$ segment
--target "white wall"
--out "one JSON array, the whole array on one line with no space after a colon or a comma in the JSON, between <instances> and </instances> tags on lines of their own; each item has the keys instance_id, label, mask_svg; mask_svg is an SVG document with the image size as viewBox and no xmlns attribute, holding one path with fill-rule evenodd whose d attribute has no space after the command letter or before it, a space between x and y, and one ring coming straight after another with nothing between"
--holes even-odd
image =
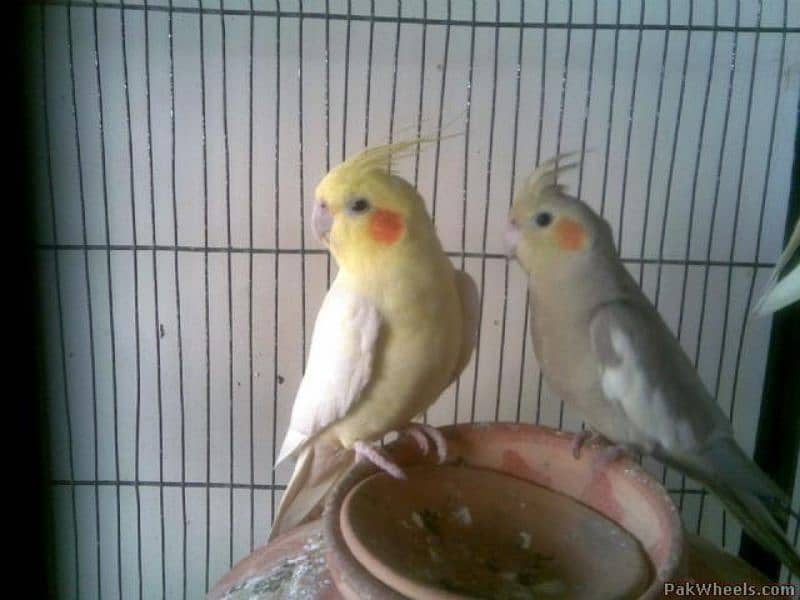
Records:
<instances>
[{"instance_id":1,"label":"white wall","mask_svg":"<svg viewBox=\"0 0 800 600\"><path fill-rule=\"evenodd\" d=\"M289 468L270 469L301 376L314 318L327 284L327 260L301 216L310 206L314 186L330 165L365 146L414 135L421 116L423 131L434 132L440 119L460 135L431 150L399 167L431 203L445 248L478 280L485 298L480 349L460 380L428 413L433 424L500 419L559 425L560 405L540 382L535 359L523 333L525 294L522 272L503 257L502 234L514 182L555 152L591 148L580 171L569 176L570 187L610 219L626 262L674 329L722 406L731 413L739 441L752 452L768 343L769 319L742 326L751 294L759 292L781 247L796 129L800 68L800 6L771 3L720 1L716 32L713 2L695 2L688 34L690 2L649 3L642 18L638 1L598 2L551 3L545 21L544 2L526 2L522 28L519 2L478 2L474 29L471 3L454 1L447 29L447 3L430 0L424 27L422 1L404 0L397 47L396 2L377 2L372 30L369 1L353 0L350 21L346 1L331 0L329 21L322 0L303 2L283 1L278 22L275 2L257 2L251 19L248 2L225 2L224 22L217 2L203 2L202 32L197 2L177 1L172 15L159 0L144 12L142 2L62 5L28 6L30 95L39 220L38 249L47 340L48 408L60 590L62 597L198 597L236 561L263 542ZM687 525L736 552L740 530L711 496L702 503L697 486L670 472L665 483L681 503ZM567 409L562 426L576 429L581 421ZM663 468L646 461L660 479Z\"/></svg>"}]
</instances>

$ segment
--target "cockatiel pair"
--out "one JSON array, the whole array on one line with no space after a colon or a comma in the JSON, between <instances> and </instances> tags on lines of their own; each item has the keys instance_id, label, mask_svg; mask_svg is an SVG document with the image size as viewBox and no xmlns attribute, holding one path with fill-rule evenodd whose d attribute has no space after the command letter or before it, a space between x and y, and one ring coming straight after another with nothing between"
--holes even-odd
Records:
<instances>
[{"instance_id":1,"label":"cockatiel pair","mask_svg":"<svg viewBox=\"0 0 800 600\"><path fill-rule=\"evenodd\" d=\"M317 187L311 226L339 264L339 272L320 309L313 334L307 368L294 403L289 427L277 463L293 455L298 460L274 521L271 538L299 524L313 512L356 455L370 460L393 476L403 477L402 470L369 443L394 430L407 428L412 419L430 405L467 364L473 350L479 317L476 285L467 274L455 271L442 249L422 199L408 183L390 173L390 161L413 151L417 141L368 149L332 170ZM576 407L594 430L621 448L647 453L703 482L718 495L754 538L778 556L793 572L800 573L800 559L785 538L774 516L788 515L788 497L738 448L729 421L708 393L678 342L617 257L609 225L584 203L565 194L556 176L572 165L558 167L558 157L540 165L516 196L507 237L511 252L530 276L532 309L531 334L544 377L562 400ZM446 453L444 440L435 429L416 425L406 430L427 450L427 434L434 442L441 461ZM577 437L576 456L584 436Z\"/></svg>"}]
</instances>

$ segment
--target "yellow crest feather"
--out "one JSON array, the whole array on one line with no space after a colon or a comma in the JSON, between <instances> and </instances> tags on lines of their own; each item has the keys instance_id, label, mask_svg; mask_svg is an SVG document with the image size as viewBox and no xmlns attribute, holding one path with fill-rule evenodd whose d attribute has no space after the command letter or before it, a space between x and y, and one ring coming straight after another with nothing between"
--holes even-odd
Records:
<instances>
[{"instance_id":1,"label":"yellow crest feather","mask_svg":"<svg viewBox=\"0 0 800 600\"><path fill-rule=\"evenodd\" d=\"M413 156L420 152L422 146L446 139L458 134L452 134L447 136L424 136L413 139L367 148L347 160L334 169L341 174L346 171L350 175L354 177L362 176L370 172L377 171L393 175L392 166L393 161Z\"/></svg>"}]
</instances>

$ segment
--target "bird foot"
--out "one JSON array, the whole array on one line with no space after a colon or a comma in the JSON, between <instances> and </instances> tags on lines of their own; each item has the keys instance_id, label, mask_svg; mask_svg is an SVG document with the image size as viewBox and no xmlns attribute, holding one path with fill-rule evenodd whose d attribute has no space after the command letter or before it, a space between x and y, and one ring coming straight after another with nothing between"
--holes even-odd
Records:
<instances>
[{"instance_id":1,"label":"bird foot","mask_svg":"<svg viewBox=\"0 0 800 600\"><path fill-rule=\"evenodd\" d=\"M428 425L415 423L400 431L399 433L408 435L415 440L423 454L427 455L430 449L429 437L432 441L436 449L439 464L441 464L446 460L447 454L447 443L442 433L437 429Z\"/></svg>"},{"instance_id":2,"label":"bird foot","mask_svg":"<svg viewBox=\"0 0 800 600\"><path fill-rule=\"evenodd\" d=\"M573 456L577 461L580 457L583 446L595 440L605 440L604 436L590 429L586 429L577 433L572 443L572 452Z\"/></svg>"},{"instance_id":3,"label":"bird foot","mask_svg":"<svg viewBox=\"0 0 800 600\"><path fill-rule=\"evenodd\" d=\"M407 477L404 471L395 463L391 460L385 452L378 448L362 441L356 441L353 446L355 452L358 460L368 460L377 467L395 479L405 480Z\"/></svg>"},{"instance_id":4,"label":"bird foot","mask_svg":"<svg viewBox=\"0 0 800 600\"><path fill-rule=\"evenodd\" d=\"M631 455L631 449L624 445L612 445L602 448L598 456L595 466L596 468L605 469L621 457Z\"/></svg>"}]
</instances>

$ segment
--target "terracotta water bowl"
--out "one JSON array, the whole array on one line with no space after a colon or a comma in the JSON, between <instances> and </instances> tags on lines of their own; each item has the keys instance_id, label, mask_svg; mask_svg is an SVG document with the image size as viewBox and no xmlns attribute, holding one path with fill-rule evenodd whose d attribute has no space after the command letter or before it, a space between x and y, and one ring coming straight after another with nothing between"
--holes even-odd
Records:
<instances>
[{"instance_id":1,"label":"terracotta water bowl","mask_svg":"<svg viewBox=\"0 0 800 600\"><path fill-rule=\"evenodd\" d=\"M449 443L448 465L438 466L422 458L410 440L400 440L391 447L392 456L407 469L408 481L395 481L364 462L351 470L330 495L323 518L328 567L340 593L347 599L384 598L452 599L469 597L514 598L660 598L665 581L686 577L686 566L682 528L677 511L664 490L634 462L623 459L605 467L600 461L600 447L587 444L580 460L572 458L572 435L537 426L492 424L455 426L441 429Z\"/></svg>"},{"instance_id":2,"label":"terracotta water bowl","mask_svg":"<svg viewBox=\"0 0 800 600\"><path fill-rule=\"evenodd\" d=\"M535 426L493 424L453 426L441 429L450 444L447 465L437 466L431 457L423 457L412 441L404 438L386 447L394 459L406 467L409 481L393 481L366 463L355 466L331 493L323 518L296 528L243 559L215 585L207 597L211 600L259 600L269 598L357 599L501 597L512 598L661 598L664 581L690 578L700 581L768 583L767 579L739 559L721 551L697 537L682 532L678 516L665 491L635 463L622 459L608 466L597 465L601 447L589 444L577 462L571 454L573 435Z\"/></svg>"}]
</instances>

